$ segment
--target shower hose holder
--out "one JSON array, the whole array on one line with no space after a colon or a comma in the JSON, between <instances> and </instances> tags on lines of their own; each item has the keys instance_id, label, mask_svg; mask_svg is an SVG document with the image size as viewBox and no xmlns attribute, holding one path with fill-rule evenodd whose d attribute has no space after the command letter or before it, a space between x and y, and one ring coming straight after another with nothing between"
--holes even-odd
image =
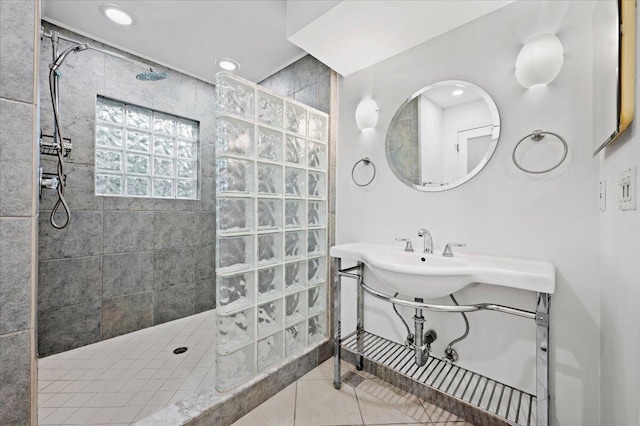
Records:
<instances>
[{"instance_id":1,"label":"shower hose holder","mask_svg":"<svg viewBox=\"0 0 640 426\"><path fill-rule=\"evenodd\" d=\"M55 142L54 136L41 134L40 141L40 153L44 155L48 155L57 156L58 152L61 148L59 143ZM68 157L73 147L71 139L67 138L63 138L62 143L63 157Z\"/></svg>"}]
</instances>

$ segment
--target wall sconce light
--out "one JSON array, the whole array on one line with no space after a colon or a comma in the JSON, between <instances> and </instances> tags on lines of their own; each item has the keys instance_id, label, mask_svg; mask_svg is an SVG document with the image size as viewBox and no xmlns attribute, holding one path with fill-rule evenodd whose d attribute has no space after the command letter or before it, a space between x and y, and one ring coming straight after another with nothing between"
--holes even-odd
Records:
<instances>
[{"instance_id":1,"label":"wall sconce light","mask_svg":"<svg viewBox=\"0 0 640 426\"><path fill-rule=\"evenodd\" d=\"M520 85L527 89L539 85L546 85L552 82L559 73L563 65L564 59L564 51L563 46L559 39L553 34L543 34L534 37L525 44L518 55L515 66L515 75Z\"/></svg>"},{"instance_id":2,"label":"wall sconce light","mask_svg":"<svg viewBox=\"0 0 640 426\"><path fill-rule=\"evenodd\" d=\"M364 98L357 106L355 114L356 122L360 130L363 131L369 129L374 129L377 123L378 119L378 108L377 104L373 99L369 98Z\"/></svg>"}]
</instances>

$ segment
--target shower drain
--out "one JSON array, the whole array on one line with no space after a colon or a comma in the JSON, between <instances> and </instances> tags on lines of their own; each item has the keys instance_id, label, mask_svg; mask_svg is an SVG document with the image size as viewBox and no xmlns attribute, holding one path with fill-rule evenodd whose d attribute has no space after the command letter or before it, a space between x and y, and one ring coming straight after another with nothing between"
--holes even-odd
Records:
<instances>
[{"instance_id":1,"label":"shower drain","mask_svg":"<svg viewBox=\"0 0 640 426\"><path fill-rule=\"evenodd\" d=\"M180 348L176 348L173 352L175 354L180 354L184 353L189 349L186 347L178 347Z\"/></svg>"}]
</instances>

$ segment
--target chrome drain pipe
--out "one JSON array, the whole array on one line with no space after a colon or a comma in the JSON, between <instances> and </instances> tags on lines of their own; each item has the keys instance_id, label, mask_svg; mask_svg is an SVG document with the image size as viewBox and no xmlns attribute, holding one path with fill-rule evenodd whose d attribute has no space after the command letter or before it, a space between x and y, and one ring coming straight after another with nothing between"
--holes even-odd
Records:
<instances>
[{"instance_id":1,"label":"chrome drain pipe","mask_svg":"<svg viewBox=\"0 0 640 426\"><path fill-rule=\"evenodd\" d=\"M425 320L422 314L422 309L416 309L416 314L413 318L415 327L415 340L414 344L415 356L415 363L419 366L425 365L428 357L430 346L425 344L423 329Z\"/></svg>"}]
</instances>

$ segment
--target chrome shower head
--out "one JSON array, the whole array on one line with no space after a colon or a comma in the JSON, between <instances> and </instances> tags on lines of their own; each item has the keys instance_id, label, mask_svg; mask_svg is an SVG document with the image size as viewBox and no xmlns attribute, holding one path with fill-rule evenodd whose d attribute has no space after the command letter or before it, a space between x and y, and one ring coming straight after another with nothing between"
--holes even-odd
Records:
<instances>
[{"instance_id":1,"label":"chrome shower head","mask_svg":"<svg viewBox=\"0 0 640 426\"><path fill-rule=\"evenodd\" d=\"M67 57L71 53L76 53L87 49L90 47L86 44L79 44L66 49L60 54L50 66L51 71L56 71L63 63Z\"/></svg>"},{"instance_id":2,"label":"chrome shower head","mask_svg":"<svg viewBox=\"0 0 640 426\"><path fill-rule=\"evenodd\" d=\"M149 68L149 71L146 71L141 73L137 75L136 76L137 79L143 81L156 81L165 79L169 77L169 73L167 72L160 71L156 71L152 68Z\"/></svg>"}]
</instances>

